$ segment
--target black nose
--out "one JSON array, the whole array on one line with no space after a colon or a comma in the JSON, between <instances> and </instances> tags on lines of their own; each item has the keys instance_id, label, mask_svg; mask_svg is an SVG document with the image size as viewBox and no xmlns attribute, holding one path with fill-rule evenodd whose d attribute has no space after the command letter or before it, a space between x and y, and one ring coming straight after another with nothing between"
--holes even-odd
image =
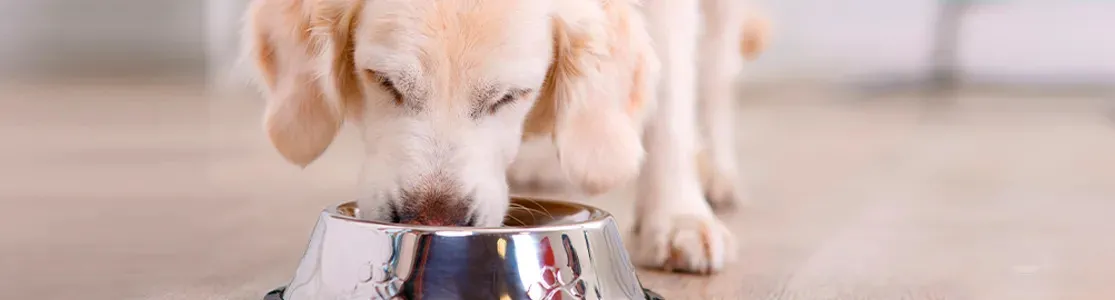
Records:
<instances>
[{"instance_id":1,"label":"black nose","mask_svg":"<svg viewBox=\"0 0 1115 300\"><path fill-rule=\"evenodd\" d=\"M401 224L435 226L474 226L476 221L474 217L469 211L469 204L472 199L464 198L442 197L403 197L399 203L391 206L392 222Z\"/></svg>"}]
</instances>

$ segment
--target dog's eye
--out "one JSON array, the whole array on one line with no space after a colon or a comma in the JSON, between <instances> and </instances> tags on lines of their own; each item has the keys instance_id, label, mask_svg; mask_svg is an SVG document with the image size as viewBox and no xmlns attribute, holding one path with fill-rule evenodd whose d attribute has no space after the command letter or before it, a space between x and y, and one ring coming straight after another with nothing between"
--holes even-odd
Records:
<instances>
[{"instance_id":1,"label":"dog's eye","mask_svg":"<svg viewBox=\"0 0 1115 300\"><path fill-rule=\"evenodd\" d=\"M489 113L494 113L504 106L510 104L528 94L532 91L528 90L511 90L505 94L497 101L492 104L489 109Z\"/></svg>"},{"instance_id":2,"label":"dog's eye","mask_svg":"<svg viewBox=\"0 0 1115 300\"><path fill-rule=\"evenodd\" d=\"M391 81L388 77L384 76L378 72L371 70L367 70L367 74L369 78L379 84L381 88L382 88L389 92L392 96L395 103L400 105L403 104L403 95L399 91L393 81Z\"/></svg>"}]
</instances>

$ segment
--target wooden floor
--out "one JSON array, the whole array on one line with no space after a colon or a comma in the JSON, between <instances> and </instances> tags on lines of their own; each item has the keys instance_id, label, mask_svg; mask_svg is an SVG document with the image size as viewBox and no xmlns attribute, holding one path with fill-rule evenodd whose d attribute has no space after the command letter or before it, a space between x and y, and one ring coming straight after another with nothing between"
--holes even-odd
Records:
<instances>
[{"instance_id":1,"label":"wooden floor","mask_svg":"<svg viewBox=\"0 0 1115 300\"><path fill-rule=\"evenodd\" d=\"M909 96L862 97L839 92L785 89L754 95L741 104L739 114L740 155L751 201L747 207L722 215L743 242L740 262L714 277L640 272L644 285L672 299L1072 299L1115 299L1115 152L1115 128L1108 116L1110 104L1100 97L1040 96L1004 96L964 94L950 106L934 106ZM283 164L258 131L260 103L249 98L209 96L195 86L122 85L12 86L0 90L0 252L0 287L5 299L254 299L289 279L320 207L356 196L358 148L354 138L345 137L318 163L302 170ZM622 191L601 199L585 199L615 213L626 227L631 219L630 191Z\"/></svg>"}]
</instances>

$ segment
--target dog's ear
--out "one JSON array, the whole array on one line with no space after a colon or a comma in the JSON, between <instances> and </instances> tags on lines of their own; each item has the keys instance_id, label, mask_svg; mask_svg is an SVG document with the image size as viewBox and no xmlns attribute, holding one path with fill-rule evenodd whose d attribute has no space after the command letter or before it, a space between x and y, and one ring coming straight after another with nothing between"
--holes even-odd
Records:
<instances>
[{"instance_id":1,"label":"dog's ear","mask_svg":"<svg viewBox=\"0 0 1115 300\"><path fill-rule=\"evenodd\" d=\"M527 135L550 135L557 149L562 168L568 178L584 192L592 194L603 192L624 183L639 173L644 153L641 141L642 115L653 103L654 91L651 83L657 80L658 62L641 19L629 1L561 0L553 16L554 59L538 102L529 114L525 130Z\"/></svg>"},{"instance_id":2,"label":"dog's ear","mask_svg":"<svg viewBox=\"0 0 1115 300\"><path fill-rule=\"evenodd\" d=\"M253 62L267 99L267 106L264 117L264 127L273 145L283 157L292 163L304 167L319 157L332 142L342 125L350 102L360 102L359 88L352 70L351 31L354 27L362 1L352 0L321 0L295 5L281 1L253 1L245 19L244 46L246 57Z\"/></svg>"}]
</instances>

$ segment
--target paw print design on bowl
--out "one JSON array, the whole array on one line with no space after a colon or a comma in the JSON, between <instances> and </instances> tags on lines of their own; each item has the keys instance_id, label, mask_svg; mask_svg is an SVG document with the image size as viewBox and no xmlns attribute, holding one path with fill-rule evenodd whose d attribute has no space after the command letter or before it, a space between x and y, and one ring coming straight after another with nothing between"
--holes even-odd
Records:
<instances>
[{"instance_id":1,"label":"paw print design on bowl","mask_svg":"<svg viewBox=\"0 0 1115 300\"><path fill-rule=\"evenodd\" d=\"M372 267L368 278L363 281L363 283L371 284L376 296L372 299L393 299L398 296L402 289L404 280L396 276L393 263L390 261L384 263L377 268Z\"/></svg>"},{"instance_id":2,"label":"paw print design on bowl","mask_svg":"<svg viewBox=\"0 0 1115 300\"><path fill-rule=\"evenodd\" d=\"M394 249L389 259L379 264L378 266L373 263L368 264L369 272L366 278L362 279L360 283L370 284L374 291L375 297L371 299L396 299L402 291L403 285L405 280L399 277L395 267L398 262L398 249Z\"/></svg>"},{"instance_id":3,"label":"paw print design on bowl","mask_svg":"<svg viewBox=\"0 0 1115 300\"><path fill-rule=\"evenodd\" d=\"M563 300L586 299L587 285L581 277L582 272L579 257L571 243L568 235L563 234L561 238L562 242L562 251L566 256L566 263L563 267L556 265L555 255L549 237L544 238L540 241L539 248L541 260L544 264L541 270L540 281L533 284L527 290L527 297L533 300Z\"/></svg>"}]
</instances>

